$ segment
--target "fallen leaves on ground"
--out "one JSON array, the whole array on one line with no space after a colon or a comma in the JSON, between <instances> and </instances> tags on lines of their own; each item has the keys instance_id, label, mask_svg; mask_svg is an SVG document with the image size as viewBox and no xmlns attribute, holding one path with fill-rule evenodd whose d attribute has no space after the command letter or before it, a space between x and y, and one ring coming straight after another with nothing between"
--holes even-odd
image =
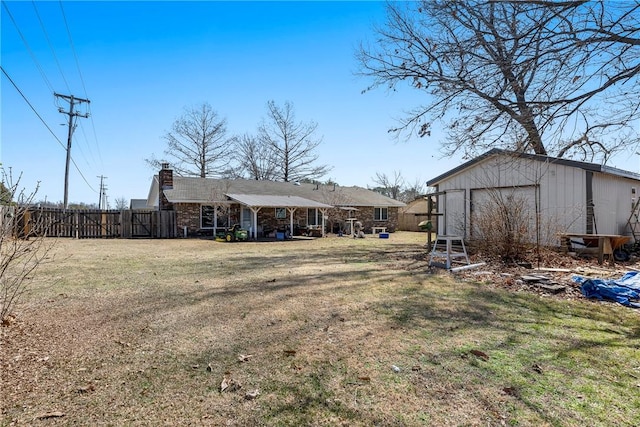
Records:
<instances>
[{"instance_id":1,"label":"fallen leaves on ground","mask_svg":"<svg viewBox=\"0 0 640 427\"><path fill-rule=\"evenodd\" d=\"M231 377L231 373L227 372L223 378L223 379L220 385L220 392L233 392L238 390L242 387L240 383Z\"/></svg>"}]
</instances>

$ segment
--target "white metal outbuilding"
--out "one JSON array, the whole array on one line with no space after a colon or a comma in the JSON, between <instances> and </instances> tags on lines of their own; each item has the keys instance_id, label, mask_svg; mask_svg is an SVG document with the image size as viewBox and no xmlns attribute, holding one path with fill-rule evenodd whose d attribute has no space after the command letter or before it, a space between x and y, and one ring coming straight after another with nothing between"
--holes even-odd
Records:
<instances>
[{"instance_id":1,"label":"white metal outbuilding","mask_svg":"<svg viewBox=\"0 0 640 427\"><path fill-rule=\"evenodd\" d=\"M434 187L438 193L438 211L441 216L438 222L438 234L472 237L474 216L485 204L490 195L499 195L507 200L524 200L533 222L539 227L547 227L551 238L558 233L609 234L633 236L630 220L637 203L640 186L640 174L601 165L537 155L517 153L498 149L494 149L428 181L427 185Z\"/></svg>"}]
</instances>

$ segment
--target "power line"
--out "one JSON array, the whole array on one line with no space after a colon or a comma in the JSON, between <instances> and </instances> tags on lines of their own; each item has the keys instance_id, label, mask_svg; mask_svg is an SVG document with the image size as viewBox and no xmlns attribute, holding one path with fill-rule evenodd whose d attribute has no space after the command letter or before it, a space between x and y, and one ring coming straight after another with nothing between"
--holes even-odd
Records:
<instances>
[{"instance_id":1,"label":"power line","mask_svg":"<svg viewBox=\"0 0 640 427\"><path fill-rule=\"evenodd\" d=\"M65 147L61 140L57 136L51 129L29 101L24 94L8 74L4 68L0 64L0 68L3 73L28 105L40 120L53 136L56 140L64 149Z\"/></svg>"},{"instance_id":2,"label":"power line","mask_svg":"<svg viewBox=\"0 0 640 427\"><path fill-rule=\"evenodd\" d=\"M29 45L26 39L20 30L20 29L9 9L6 2L2 0L2 4L15 27L26 48L35 64L43 79L51 92L55 91L54 90L43 69Z\"/></svg>"},{"instance_id":3,"label":"power line","mask_svg":"<svg viewBox=\"0 0 640 427\"><path fill-rule=\"evenodd\" d=\"M34 113L56 140L67 152L66 175L68 175L68 168L69 164L73 165L82 179L92 191L97 192L85 177L75 160L70 154L70 152L47 124L26 96L1 65L0 69ZM10 18L16 30L27 50L47 87L56 95L52 85L43 68L29 44L25 36L20 29L5 0L0 0L7 14ZM49 37L35 3L32 1L35 12L48 44L51 50L65 85L69 90L69 86ZM80 70L78 58L73 42L62 4L60 1L60 6L65 25L76 63L84 91L86 97L86 87L84 83L84 79ZM101 164L102 160L97 140L94 121L92 119L93 131ZM70 115L70 124L73 121ZM73 130L74 129L70 129L70 134ZM65 202L65 208L67 203Z\"/></svg>"},{"instance_id":4,"label":"power line","mask_svg":"<svg viewBox=\"0 0 640 427\"><path fill-rule=\"evenodd\" d=\"M88 113L84 114L74 111L75 104L90 103L89 99L76 98L72 95L63 95L55 93L54 94L57 98L61 98L68 101L69 105L69 111L64 111L61 106L58 111L69 116L66 160L65 171L64 194L63 208L67 210L68 204L68 191L69 171L69 167L71 156L72 135L75 128L75 121L77 121L77 117L88 117Z\"/></svg>"},{"instance_id":5,"label":"power line","mask_svg":"<svg viewBox=\"0 0 640 427\"><path fill-rule=\"evenodd\" d=\"M61 76L63 80L68 91L71 92L71 90L65 76L59 61L49 37L37 8L35 1L32 0L32 4L37 17L43 32L48 45L52 53L52 55L55 61Z\"/></svg>"},{"instance_id":6,"label":"power line","mask_svg":"<svg viewBox=\"0 0 640 427\"><path fill-rule=\"evenodd\" d=\"M63 18L70 44L75 60L81 83L84 91L85 97L87 96L87 92L82 73L79 64L78 56L77 55L71 34L63 7L62 0L59 0L59 3Z\"/></svg>"},{"instance_id":7,"label":"power line","mask_svg":"<svg viewBox=\"0 0 640 427\"><path fill-rule=\"evenodd\" d=\"M69 41L74 57L79 76L84 92L85 98L88 98L88 94L86 88L83 75L81 70L77 53L66 17L66 15L63 6L62 0L59 0L60 8L67 33ZM88 106L88 111L90 114L90 119L92 126L95 144L99 159L101 168L102 168L103 164L96 131L90 104ZM86 139L86 133L85 136Z\"/></svg>"},{"instance_id":8,"label":"power line","mask_svg":"<svg viewBox=\"0 0 640 427\"><path fill-rule=\"evenodd\" d=\"M2 66L0 64L0 69L24 100L38 118L49 131L59 144L66 150L66 148L62 142L47 124L24 94ZM92 191L97 192L91 185L86 178L78 166L72 156L71 158L71 163L72 163L83 180Z\"/></svg>"}]
</instances>

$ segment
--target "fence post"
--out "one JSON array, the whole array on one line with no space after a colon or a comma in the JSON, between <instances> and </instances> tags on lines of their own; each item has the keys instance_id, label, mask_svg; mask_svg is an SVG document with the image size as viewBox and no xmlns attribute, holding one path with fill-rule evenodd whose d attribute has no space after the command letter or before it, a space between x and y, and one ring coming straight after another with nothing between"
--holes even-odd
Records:
<instances>
[{"instance_id":1,"label":"fence post","mask_svg":"<svg viewBox=\"0 0 640 427\"><path fill-rule=\"evenodd\" d=\"M79 212L76 210L73 215L72 226L74 231L75 239L79 239L80 226L79 221Z\"/></svg>"}]
</instances>

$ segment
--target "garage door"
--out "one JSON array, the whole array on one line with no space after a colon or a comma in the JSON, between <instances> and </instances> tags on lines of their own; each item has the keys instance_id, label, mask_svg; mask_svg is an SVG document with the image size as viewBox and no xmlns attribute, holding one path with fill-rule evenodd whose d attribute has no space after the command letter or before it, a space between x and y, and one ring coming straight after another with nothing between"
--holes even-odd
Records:
<instances>
[{"instance_id":1,"label":"garage door","mask_svg":"<svg viewBox=\"0 0 640 427\"><path fill-rule=\"evenodd\" d=\"M483 234L492 230L499 229L499 224L509 224L509 229L514 230L521 235L526 236L526 241L536 242L536 188L532 186L514 187L494 189L477 189L471 190L470 195L471 200L470 207L471 228L470 233L472 238L481 238Z\"/></svg>"}]
</instances>

